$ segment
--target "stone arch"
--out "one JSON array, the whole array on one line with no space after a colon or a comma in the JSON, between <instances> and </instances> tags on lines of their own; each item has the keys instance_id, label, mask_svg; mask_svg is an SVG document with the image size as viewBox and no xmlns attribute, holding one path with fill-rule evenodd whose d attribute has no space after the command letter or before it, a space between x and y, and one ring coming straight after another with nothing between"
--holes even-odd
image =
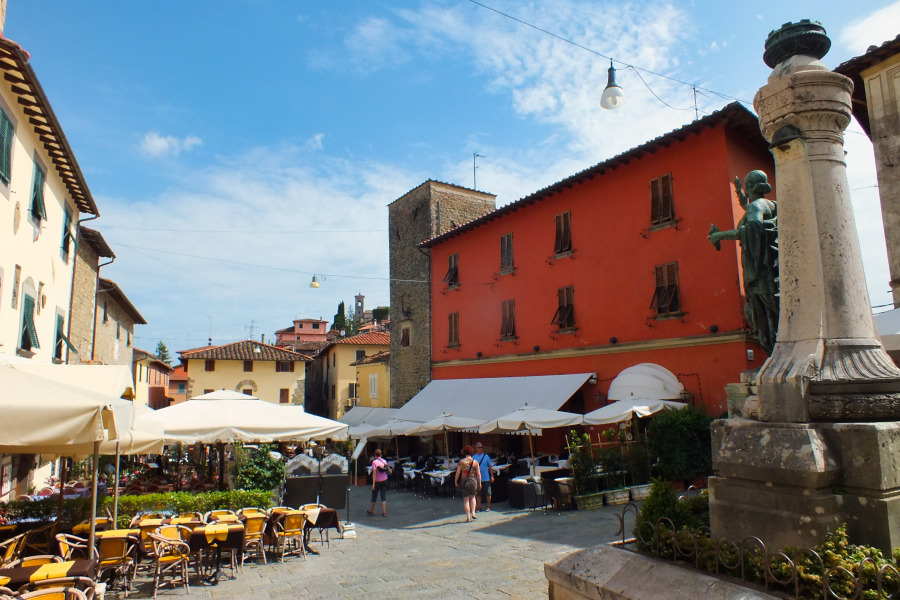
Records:
<instances>
[{"instance_id":1,"label":"stone arch","mask_svg":"<svg viewBox=\"0 0 900 600\"><path fill-rule=\"evenodd\" d=\"M234 391L241 392L245 389L249 388L253 391L253 395L257 395L258 387L254 380L244 380L235 385Z\"/></svg>"}]
</instances>

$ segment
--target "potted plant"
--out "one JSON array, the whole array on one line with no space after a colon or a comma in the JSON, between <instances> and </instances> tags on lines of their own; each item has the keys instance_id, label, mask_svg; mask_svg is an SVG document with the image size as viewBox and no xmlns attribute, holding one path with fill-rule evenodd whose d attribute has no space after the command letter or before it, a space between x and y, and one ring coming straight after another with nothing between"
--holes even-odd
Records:
<instances>
[{"instance_id":1,"label":"potted plant","mask_svg":"<svg viewBox=\"0 0 900 600\"><path fill-rule=\"evenodd\" d=\"M626 465L620 445L602 447L598 457L598 463L602 470L605 486L604 497L606 504L611 505L627 503L630 497L629 490L625 486Z\"/></svg>"},{"instance_id":2,"label":"potted plant","mask_svg":"<svg viewBox=\"0 0 900 600\"><path fill-rule=\"evenodd\" d=\"M645 500L651 491L651 454L647 444L642 440L628 446L628 454L626 458L627 467L631 481L631 500Z\"/></svg>"},{"instance_id":3,"label":"potted plant","mask_svg":"<svg viewBox=\"0 0 900 600\"><path fill-rule=\"evenodd\" d=\"M686 487L697 477L710 475L712 471L711 433L710 428L711 420L702 409L693 406L678 410L662 411L655 416L648 429L648 439L651 451L658 457L657 471L660 477Z\"/></svg>"},{"instance_id":4,"label":"potted plant","mask_svg":"<svg viewBox=\"0 0 900 600\"><path fill-rule=\"evenodd\" d=\"M569 439L570 462L572 466L575 491L574 499L579 510L587 510L603 506L603 493L598 491L598 477L596 471L596 464L593 458L589 436L585 433L579 433L572 429Z\"/></svg>"}]
</instances>

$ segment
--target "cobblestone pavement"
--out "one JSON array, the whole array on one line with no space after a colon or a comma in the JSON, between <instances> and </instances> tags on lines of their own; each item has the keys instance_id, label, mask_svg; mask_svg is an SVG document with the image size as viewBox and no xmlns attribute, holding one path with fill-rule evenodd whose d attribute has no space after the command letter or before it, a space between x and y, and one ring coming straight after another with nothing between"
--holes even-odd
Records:
<instances>
[{"instance_id":1,"label":"cobblestone pavement","mask_svg":"<svg viewBox=\"0 0 900 600\"><path fill-rule=\"evenodd\" d=\"M342 539L332 530L331 548L313 544L319 554L306 557L286 557L283 565L271 557L268 565L248 562L233 580L227 575L215 586L192 583L189 599L336 599L471 598L488 599L501 598L530 599L547 598L547 585L543 570L544 562L554 562L569 552L614 540L621 510L607 507L590 511L538 511L511 509L506 502L495 504L491 512L478 512L476 521L465 523L461 498L418 498L411 492L388 492L388 517L380 516L380 502L376 507L377 516L367 516L369 487L354 487L351 493L350 521L356 524L357 539ZM140 577L130 598L150 598L152 589L146 577ZM162 588L158 596L159 600L185 595L183 589ZM341 519L346 521L346 512L341 510Z\"/></svg>"}]
</instances>

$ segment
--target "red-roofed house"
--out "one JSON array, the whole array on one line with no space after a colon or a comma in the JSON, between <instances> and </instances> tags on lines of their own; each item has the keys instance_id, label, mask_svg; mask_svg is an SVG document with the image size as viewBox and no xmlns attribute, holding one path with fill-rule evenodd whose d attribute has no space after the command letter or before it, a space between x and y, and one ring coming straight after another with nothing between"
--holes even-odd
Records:
<instances>
[{"instance_id":1,"label":"red-roofed house","mask_svg":"<svg viewBox=\"0 0 900 600\"><path fill-rule=\"evenodd\" d=\"M188 377L184 365L177 365L169 376L168 391L168 396L171 400L172 405L180 403L188 399L187 392L187 387Z\"/></svg>"},{"instance_id":2,"label":"red-roofed house","mask_svg":"<svg viewBox=\"0 0 900 600\"><path fill-rule=\"evenodd\" d=\"M357 391L356 367L352 365L363 358L390 349L390 333L381 331L363 333L350 337L340 339L330 343L320 352L310 370L317 373L310 374L311 386L317 388L306 390L310 397L310 412L315 412L332 419L338 419L353 406L352 399L358 398ZM312 400L315 393L315 402Z\"/></svg>"},{"instance_id":3,"label":"red-roofed house","mask_svg":"<svg viewBox=\"0 0 900 600\"><path fill-rule=\"evenodd\" d=\"M252 340L245 340L239 342L179 351L180 359L184 366L187 379L185 393L188 398L221 389L239 391L273 403L304 405L305 364L312 359L308 356Z\"/></svg>"}]
</instances>

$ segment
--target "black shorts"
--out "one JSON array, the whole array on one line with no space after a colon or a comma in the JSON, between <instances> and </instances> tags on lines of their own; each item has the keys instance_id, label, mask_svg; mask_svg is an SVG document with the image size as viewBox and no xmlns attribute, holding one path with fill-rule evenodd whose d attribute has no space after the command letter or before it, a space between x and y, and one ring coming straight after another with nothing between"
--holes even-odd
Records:
<instances>
[{"instance_id":1,"label":"black shorts","mask_svg":"<svg viewBox=\"0 0 900 600\"><path fill-rule=\"evenodd\" d=\"M488 496L491 496L491 484L490 480L481 482L481 488L480 493L482 500L486 500Z\"/></svg>"},{"instance_id":2,"label":"black shorts","mask_svg":"<svg viewBox=\"0 0 900 600\"><path fill-rule=\"evenodd\" d=\"M386 492L387 488L388 480L383 480L385 481L375 482L374 485L371 497L371 502L375 502L379 493L381 497L381 501L384 502L386 501Z\"/></svg>"}]
</instances>

